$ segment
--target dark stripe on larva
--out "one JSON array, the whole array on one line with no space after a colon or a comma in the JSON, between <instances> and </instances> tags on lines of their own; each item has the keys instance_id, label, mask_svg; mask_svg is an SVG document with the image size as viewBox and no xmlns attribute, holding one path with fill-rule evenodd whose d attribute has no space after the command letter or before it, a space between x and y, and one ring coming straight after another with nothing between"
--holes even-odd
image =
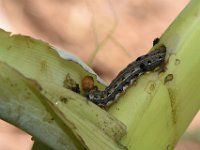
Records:
<instances>
[{"instance_id":1,"label":"dark stripe on larva","mask_svg":"<svg viewBox=\"0 0 200 150\"><path fill-rule=\"evenodd\" d=\"M157 50L152 51L145 55L139 57L134 61L128 65L125 69L124 68L104 91L94 90L90 91L87 96L89 100L98 105L103 106L107 106L111 104L112 102L116 100L120 93L124 92L128 86L137 80L140 76L146 72L151 71L160 66L165 61L166 51L166 47L163 45L162 45L156 49Z\"/></svg>"}]
</instances>

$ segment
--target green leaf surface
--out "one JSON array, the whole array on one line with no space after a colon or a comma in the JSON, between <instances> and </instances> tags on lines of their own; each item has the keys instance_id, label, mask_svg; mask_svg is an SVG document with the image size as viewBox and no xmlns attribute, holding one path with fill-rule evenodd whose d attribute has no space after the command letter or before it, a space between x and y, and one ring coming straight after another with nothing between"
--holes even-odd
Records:
<instances>
[{"instance_id":1,"label":"green leaf surface","mask_svg":"<svg viewBox=\"0 0 200 150\"><path fill-rule=\"evenodd\" d=\"M79 60L68 54L64 54L59 51L62 56L61 58L56 51L49 45L38 40L31 39L30 37L18 35L9 35L11 34L0 29L0 61L2 61L4 66L8 64L7 68L12 67L8 72L10 79L15 79L10 82L10 84L16 83L21 86L20 90L12 89L18 91L13 93L12 97L6 97L13 100L8 103L12 105L21 101L25 101L26 99L22 99L16 94L23 94L23 89L28 88L28 89L33 85L23 85L20 80L26 80L23 78L30 78L39 87L39 91L34 89L34 96L40 96L37 100L30 98L33 102L35 106L25 103L20 103L21 107L25 107L24 113L20 115L23 120L25 114L32 120L32 117L36 117L39 121L40 118L42 123L38 125L31 122L28 124L21 124L21 120L17 120L14 116L8 120L10 113L5 113L1 118L16 125L29 133L36 139L55 149L70 149L69 147L64 148L64 145L71 145L66 143L68 140L75 147L71 149L79 149L83 148L83 146L89 149L97 149L97 147L105 149L122 149L123 147L118 142L126 132L126 127L119 121L100 108L88 101L82 96L70 90L70 88L77 84L78 84L81 89L81 80L87 75L93 76L95 79L95 75L88 72L88 70L92 72L88 67ZM66 134L63 138L67 141L62 143L58 147L55 143L60 141L60 136L53 134L55 132L53 131L46 134L50 129L46 128L46 132L42 132L40 128L45 129L46 124L43 124L43 115L46 113L45 117L49 116L50 122L55 119L55 123L52 128L60 126L61 124L60 134ZM32 115L26 112L34 108L34 107L38 108L38 111L44 107L46 112L40 113L31 113ZM94 85L98 85L100 89L106 86L96 80ZM3 91L2 95L5 96L6 91L10 92L9 85ZM14 77L16 71L21 73L15 77ZM2 101L2 107L6 108L4 101ZM63 59L62 57L67 57L67 59ZM32 130L34 125L35 130ZM39 129L39 132L34 131ZM53 137L54 142L51 142ZM50 116L51 113L54 117ZM49 137L46 140L45 137Z\"/></svg>"}]
</instances>

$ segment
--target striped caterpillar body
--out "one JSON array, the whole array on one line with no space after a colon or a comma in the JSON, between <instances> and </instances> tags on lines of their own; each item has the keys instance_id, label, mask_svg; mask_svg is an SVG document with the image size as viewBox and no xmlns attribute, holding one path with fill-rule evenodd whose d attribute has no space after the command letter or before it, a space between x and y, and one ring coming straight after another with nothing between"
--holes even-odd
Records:
<instances>
[{"instance_id":1,"label":"striped caterpillar body","mask_svg":"<svg viewBox=\"0 0 200 150\"><path fill-rule=\"evenodd\" d=\"M139 57L134 61L128 65L125 69L122 70L106 89L102 91L96 90L92 90L87 94L87 98L94 103L100 106L108 106L114 102L120 95L120 93L124 92L128 86L136 81L140 76L146 72L151 71L160 66L164 63L166 54L166 48L164 45L160 45L156 50L150 52L145 55Z\"/></svg>"}]
</instances>

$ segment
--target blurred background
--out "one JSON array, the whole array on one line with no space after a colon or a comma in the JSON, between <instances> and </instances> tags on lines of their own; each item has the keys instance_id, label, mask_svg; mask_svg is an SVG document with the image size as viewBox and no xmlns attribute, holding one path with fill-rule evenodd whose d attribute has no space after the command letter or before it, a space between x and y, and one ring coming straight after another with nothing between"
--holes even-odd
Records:
<instances>
[{"instance_id":1,"label":"blurred background","mask_svg":"<svg viewBox=\"0 0 200 150\"><path fill-rule=\"evenodd\" d=\"M80 58L91 66L103 79L109 83L117 74L118 72L139 55L146 53L152 46L152 42L156 37L160 37L165 30L187 4L190 0L173 1L175 0L123 0L53 0L0 0L0 28L10 31L16 34L18 33L46 41L64 50L69 51ZM0 120L0 150L30 150L32 145L31 136L5 122ZM176 150L200 150L200 143L196 136L193 136L200 127L200 115L197 115L187 131L188 134L180 141L176 147Z\"/></svg>"}]
</instances>

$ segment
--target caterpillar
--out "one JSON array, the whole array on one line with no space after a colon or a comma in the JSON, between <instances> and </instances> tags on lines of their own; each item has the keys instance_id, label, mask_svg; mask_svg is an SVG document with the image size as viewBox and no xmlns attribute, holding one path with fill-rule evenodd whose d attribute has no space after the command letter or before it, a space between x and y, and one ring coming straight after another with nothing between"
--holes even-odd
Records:
<instances>
[{"instance_id":1,"label":"caterpillar","mask_svg":"<svg viewBox=\"0 0 200 150\"><path fill-rule=\"evenodd\" d=\"M126 90L128 86L135 82L141 75L147 72L152 71L156 68L160 66L164 63L166 54L166 48L164 45L160 45L158 48L153 51L150 52L145 55L139 57L134 61L131 63L117 75L117 77L113 80L112 81L109 86L106 87L105 90L102 91L98 90L92 90L88 92L86 96L88 99L89 100L98 105L103 107L111 105L120 95L120 94Z\"/></svg>"}]
</instances>

